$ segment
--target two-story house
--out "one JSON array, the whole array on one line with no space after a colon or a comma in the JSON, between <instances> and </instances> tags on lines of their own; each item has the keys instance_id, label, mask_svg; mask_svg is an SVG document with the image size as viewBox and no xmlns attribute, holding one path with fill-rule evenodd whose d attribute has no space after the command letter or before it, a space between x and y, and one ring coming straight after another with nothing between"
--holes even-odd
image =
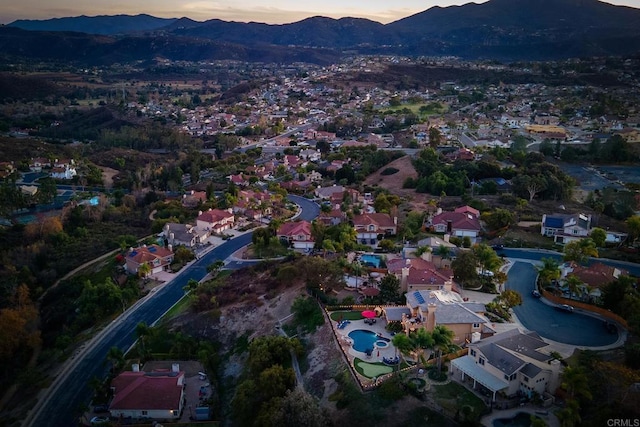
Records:
<instances>
[{"instance_id":1,"label":"two-story house","mask_svg":"<svg viewBox=\"0 0 640 427\"><path fill-rule=\"evenodd\" d=\"M311 232L311 224L307 221L299 221L295 222L290 222L282 224L278 230L277 235L279 239L288 242L294 249L307 250L313 249L315 242Z\"/></svg>"},{"instance_id":2,"label":"two-story house","mask_svg":"<svg viewBox=\"0 0 640 427\"><path fill-rule=\"evenodd\" d=\"M226 210L214 209L210 209L204 212L200 211L198 216L196 219L196 225L198 229L210 235L215 233L219 233L232 228L234 224L234 214Z\"/></svg>"},{"instance_id":3,"label":"two-story house","mask_svg":"<svg viewBox=\"0 0 640 427\"><path fill-rule=\"evenodd\" d=\"M366 214L355 215L353 218L353 222L357 235L357 240L359 243L368 245L373 247L377 247L379 241L386 235L395 235L397 232L397 217L392 218L389 214L381 213L364 213Z\"/></svg>"},{"instance_id":4,"label":"two-story house","mask_svg":"<svg viewBox=\"0 0 640 427\"><path fill-rule=\"evenodd\" d=\"M422 258L408 258L406 259L396 259L387 261L387 266L389 273L393 274L399 279L401 291L406 292L425 290L438 290L447 289L451 290L453 286L453 272L449 269L438 269L433 262Z\"/></svg>"},{"instance_id":5,"label":"two-story house","mask_svg":"<svg viewBox=\"0 0 640 427\"><path fill-rule=\"evenodd\" d=\"M495 402L496 393L501 392L510 397L521 393L531 397L536 393L540 395L544 393L554 393L559 384L559 378L561 367L560 362L550 355L551 351L548 344L535 332L524 333L517 329L513 329L487 338L481 339L474 338L468 347L468 355L452 360L452 374L459 377L463 382L469 379L474 389L483 388L492 393L492 398Z\"/></svg>"},{"instance_id":6,"label":"two-story house","mask_svg":"<svg viewBox=\"0 0 640 427\"><path fill-rule=\"evenodd\" d=\"M452 212L439 209L436 214L430 220L428 224L434 232L446 234L460 238L469 237L472 243L476 242L482 228L479 219L479 211L468 206L463 206L456 209Z\"/></svg>"},{"instance_id":7,"label":"two-story house","mask_svg":"<svg viewBox=\"0 0 640 427\"><path fill-rule=\"evenodd\" d=\"M550 215L544 214L542 219L541 234L548 237L553 237L555 243L560 243L564 244L587 237L591 231L591 215L581 214L554 214Z\"/></svg>"},{"instance_id":8,"label":"two-story house","mask_svg":"<svg viewBox=\"0 0 640 427\"><path fill-rule=\"evenodd\" d=\"M166 242L166 246L170 245L173 247L181 245L191 248L203 243L209 235L190 224L168 223L164 225L162 233L160 234Z\"/></svg>"},{"instance_id":9,"label":"two-story house","mask_svg":"<svg viewBox=\"0 0 640 427\"><path fill-rule=\"evenodd\" d=\"M141 265L146 264L150 267L150 274L154 274L168 269L173 259L174 255L171 249L154 244L147 246L146 245L136 248L131 248L125 257L125 264L127 272L133 274L137 274Z\"/></svg>"},{"instance_id":10,"label":"two-story house","mask_svg":"<svg viewBox=\"0 0 640 427\"><path fill-rule=\"evenodd\" d=\"M472 302L465 302L459 294L452 291L450 286L446 286L441 290L431 290L413 291L405 293L407 312L400 320L407 334L420 328L424 328L428 331L432 331L438 325L443 325L454 333L453 344L462 345L467 342L471 342L473 336L486 337L495 334L488 319L484 316L486 309L484 304Z\"/></svg>"}]
</instances>

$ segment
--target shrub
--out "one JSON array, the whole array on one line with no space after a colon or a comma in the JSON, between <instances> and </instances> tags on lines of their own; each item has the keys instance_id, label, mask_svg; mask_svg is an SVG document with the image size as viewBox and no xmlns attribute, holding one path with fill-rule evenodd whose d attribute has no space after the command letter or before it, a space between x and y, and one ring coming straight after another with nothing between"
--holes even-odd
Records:
<instances>
[{"instance_id":1,"label":"shrub","mask_svg":"<svg viewBox=\"0 0 640 427\"><path fill-rule=\"evenodd\" d=\"M387 167L389 168L385 168L381 173L381 175L385 176L392 175L400 171L399 170L399 169L392 167Z\"/></svg>"}]
</instances>

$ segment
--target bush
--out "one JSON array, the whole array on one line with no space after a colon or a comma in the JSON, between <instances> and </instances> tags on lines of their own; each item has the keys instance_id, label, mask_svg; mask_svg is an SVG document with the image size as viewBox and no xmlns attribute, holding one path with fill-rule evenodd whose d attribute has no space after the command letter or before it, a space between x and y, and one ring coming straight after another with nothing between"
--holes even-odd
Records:
<instances>
[{"instance_id":1,"label":"bush","mask_svg":"<svg viewBox=\"0 0 640 427\"><path fill-rule=\"evenodd\" d=\"M385 168L381 173L381 175L385 176L392 175L400 171L399 170L399 169L392 167L387 167L389 168Z\"/></svg>"}]
</instances>

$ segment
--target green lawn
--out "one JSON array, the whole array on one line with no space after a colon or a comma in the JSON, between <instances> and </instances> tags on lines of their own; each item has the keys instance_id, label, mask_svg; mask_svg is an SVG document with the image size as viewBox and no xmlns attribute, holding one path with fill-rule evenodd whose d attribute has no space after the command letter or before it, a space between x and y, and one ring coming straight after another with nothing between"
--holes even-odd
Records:
<instances>
[{"instance_id":1,"label":"green lawn","mask_svg":"<svg viewBox=\"0 0 640 427\"><path fill-rule=\"evenodd\" d=\"M461 385L452 381L445 385L436 385L432 388L435 390L435 400L451 414L455 414L459 410L465 406L469 407L471 412L469 417L472 419L479 420L486 406L482 400L474 394Z\"/></svg>"},{"instance_id":2,"label":"green lawn","mask_svg":"<svg viewBox=\"0 0 640 427\"><path fill-rule=\"evenodd\" d=\"M382 363L372 363L366 362L358 358L354 358L354 365L357 371L362 375L368 378L374 378L386 374L393 372L393 367L388 366Z\"/></svg>"},{"instance_id":3,"label":"green lawn","mask_svg":"<svg viewBox=\"0 0 640 427\"><path fill-rule=\"evenodd\" d=\"M360 320L364 318L361 311L335 311L337 312L332 312L330 315L331 320L336 321L336 322L342 320Z\"/></svg>"}]
</instances>

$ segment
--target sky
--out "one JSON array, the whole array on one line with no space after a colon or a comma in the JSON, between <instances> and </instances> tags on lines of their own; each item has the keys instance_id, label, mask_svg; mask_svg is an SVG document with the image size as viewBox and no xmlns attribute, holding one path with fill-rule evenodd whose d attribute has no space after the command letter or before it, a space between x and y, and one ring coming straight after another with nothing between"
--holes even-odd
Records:
<instances>
[{"instance_id":1,"label":"sky","mask_svg":"<svg viewBox=\"0 0 640 427\"><path fill-rule=\"evenodd\" d=\"M18 19L44 19L84 15L88 16L126 14L131 15L146 13L157 17L170 18L188 17L197 21L212 19L247 22L251 21L278 24L294 22L311 16L344 17L361 17L384 23L391 22L425 10L434 6L449 6L469 3L469 0L354 0L350 1L338 0L220 0L213 1L201 0L16 0L0 0L0 24L6 24ZM640 0L606 0L612 4L640 7ZM488 0L475 0L474 3L483 3Z\"/></svg>"}]
</instances>

